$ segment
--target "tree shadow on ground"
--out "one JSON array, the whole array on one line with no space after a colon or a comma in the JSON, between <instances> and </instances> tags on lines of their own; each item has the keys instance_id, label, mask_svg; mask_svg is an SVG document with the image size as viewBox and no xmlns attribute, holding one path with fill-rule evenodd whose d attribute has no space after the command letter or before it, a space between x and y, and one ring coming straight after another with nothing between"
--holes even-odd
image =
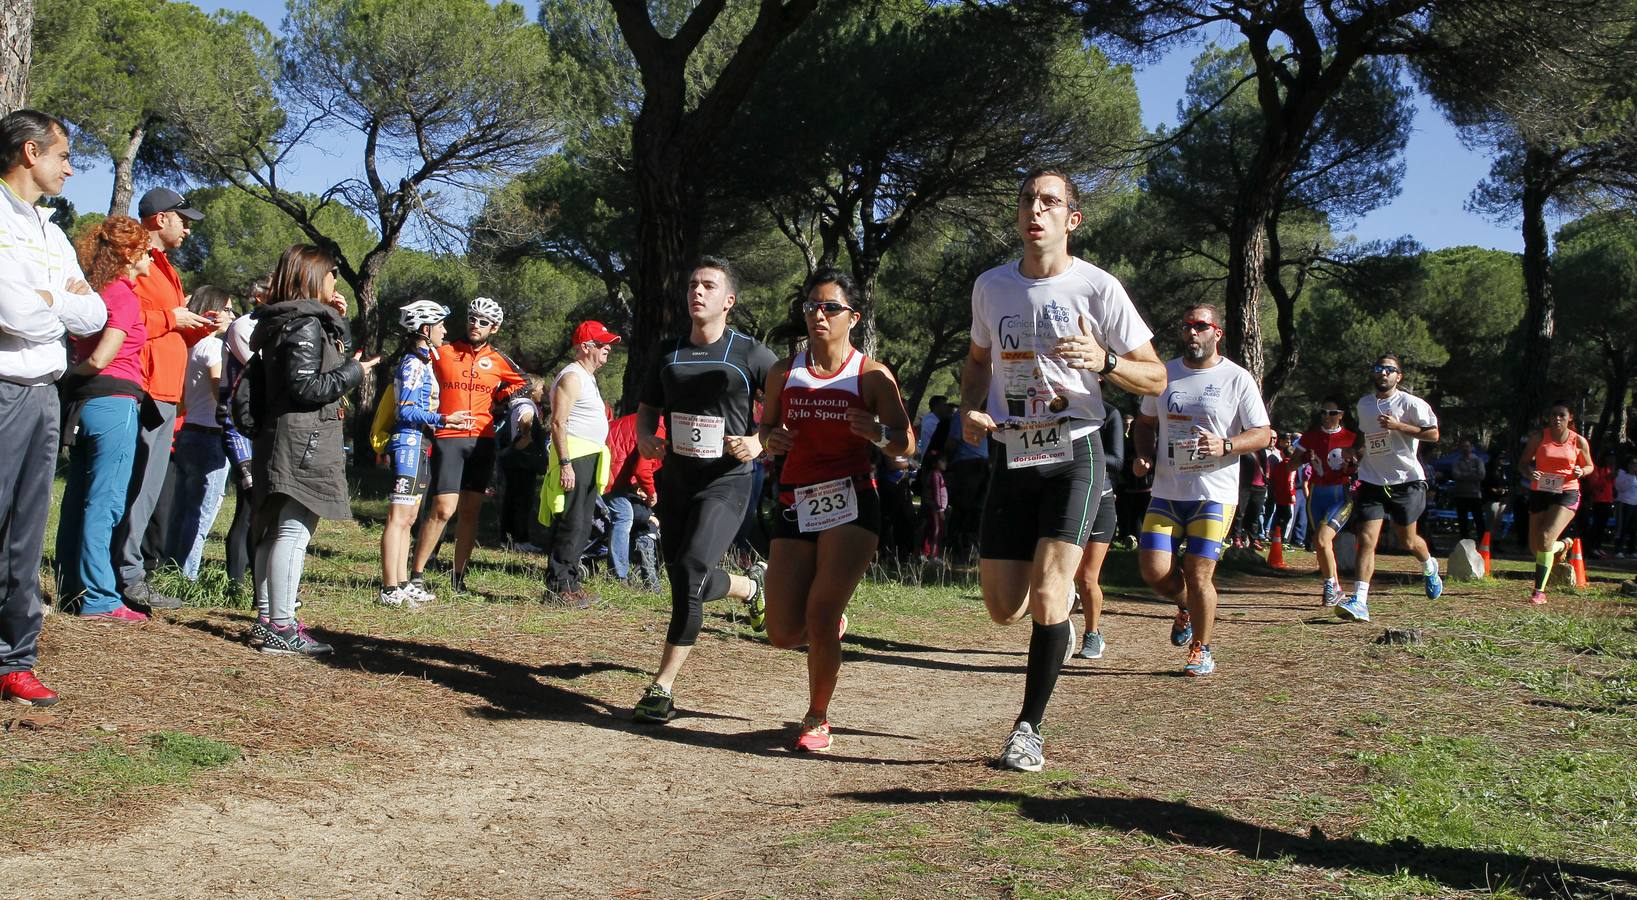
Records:
<instances>
[{"instance_id":1,"label":"tree shadow on ground","mask_svg":"<svg viewBox=\"0 0 1637 900\"><path fill-rule=\"evenodd\" d=\"M1287 858L1298 864L1331 869L1349 869L1389 876L1407 872L1459 890L1489 891L1504 886L1530 897L1595 896L1637 898L1637 871L1501 852L1427 845L1410 838L1381 843L1355 838L1329 839L1316 829L1305 837L1243 821L1210 809L1144 797L1098 796L1043 798L1016 792L989 790L931 791L889 789L835 794L835 798L875 804L920 805L935 803L1015 803L1021 816L1039 822L1142 832L1155 838L1210 850L1224 848L1253 859Z\"/></svg>"},{"instance_id":2,"label":"tree shadow on ground","mask_svg":"<svg viewBox=\"0 0 1637 900\"><path fill-rule=\"evenodd\" d=\"M483 703L466 710L471 717L492 720L534 719L581 723L612 731L645 736L662 741L768 757L798 757L789 750L795 736L794 725L737 732L699 731L684 726L688 719L745 720L740 717L690 710L679 704L677 718L671 725L647 725L632 720L628 709L554 683L612 671L648 676L647 671L616 663L580 662L549 665L531 665L441 644L332 631L316 627L309 630L316 638L335 645L335 652L314 661L339 670L421 679L456 693L477 698ZM826 760L881 765L927 765L966 761L955 759L903 759L851 756L831 752L823 755ZM202 619L185 623L189 628L235 642L243 640L239 628ZM914 736L883 734L876 736L918 741Z\"/></svg>"}]
</instances>

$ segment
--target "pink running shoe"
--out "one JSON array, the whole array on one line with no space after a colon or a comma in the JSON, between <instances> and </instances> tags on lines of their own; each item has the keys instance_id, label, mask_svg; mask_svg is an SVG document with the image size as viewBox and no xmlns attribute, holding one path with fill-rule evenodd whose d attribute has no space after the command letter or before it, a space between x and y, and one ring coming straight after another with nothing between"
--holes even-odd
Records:
<instances>
[{"instance_id":1,"label":"pink running shoe","mask_svg":"<svg viewBox=\"0 0 1637 900\"><path fill-rule=\"evenodd\" d=\"M849 624L847 615L843 613L840 620L838 632L838 640L845 637Z\"/></svg>"},{"instance_id":2,"label":"pink running shoe","mask_svg":"<svg viewBox=\"0 0 1637 900\"><path fill-rule=\"evenodd\" d=\"M1547 598L1544 591L1536 590L1530 596L1530 603L1536 605L1543 605L1547 603Z\"/></svg>"},{"instance_id":3,"label":"pink running shoe","mask_svg":"<svg viewBox=\"0 0 1637 900\"><path fill-rule=\"evenodd\" d=\"M803 720L800 734L795 742L794 750L798 752L824 752L829 750L832 742L829 723L825 720L820 720L813 717L808 717Z\"/></svg>"},{"instance_id":4,"label":"pink running shoe","mask_svg":"<svg viewBox=\"0 0 1637 900\"><path fill-rule=\"evenodd\" d=\"M148 622L150 617L146 614L138 612L121 603L113 609L106 612L87 615L82 614L81 619L98 622L115 622L131 624L138 624Z\"/></svg>"}]
</instances>

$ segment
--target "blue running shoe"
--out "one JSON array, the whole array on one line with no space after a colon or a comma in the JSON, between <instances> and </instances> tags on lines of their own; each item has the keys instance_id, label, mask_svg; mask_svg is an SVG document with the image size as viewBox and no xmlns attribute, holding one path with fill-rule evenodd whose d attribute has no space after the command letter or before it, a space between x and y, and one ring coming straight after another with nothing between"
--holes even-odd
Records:
<instances>
[{"instance_id":1,"label":"blue running shoe","mask_svg":"<svg viewBox=\"0 0 1637 900\"><path fill-rule=\"evenodd\" d=\"M1171 630L1170 639L1172 644L1179 647L1187 645L1192 639L1193 631L1189 614L1186 609L1178 610Z\"/></svg>"},{"instance_id":2,"label":"blue running shoe","mask_svg":"<svg viewBox=\"0 0 1637 900\"><path fill-rule=\"evenodd\" d=\"M1368 610L1367 601L1360 599L1355 595L1350 595L1336 607L1337 616L1346 621L1370 622L1370 618Z\"/></svg>"},{"instance_id":3,"label":"blue running shoe","mask_svg":"<svg viewBox=\"0 0 1637 900\"><path fill-rule=\"evenodd\" d=\"M1426 596L1430 599L1438 599L1441 595L1443 588L1443 583L1441 577L1436 573L1424 575L1424 585Z\"/></svg>"},{"instance_id":4,"label":"blue running shoe","mask_svg":"<svg viewBox=\"0 0 1637 900\"><path fill-rule=\"evenodd\" d=\"M1200 677L1212 674L1215 668L1214 660L1210 648L1197 642L1192 642L1187 662L1184 669L1184 675L1191 677Z\"/></svg>"},{"instance_id":5,"label":"blue running shoe","mask_svg":"<svg viewBox=\"0 0 1637 900\"><path fill-rule=\"evenodd\" d=\"M1331 581L1326 580L1323 585L1323 591L1321 603L1323 607L1332 608L1338 605L1342 599L1342 594L1338 585Z\"/></svg>"}]
</instances>

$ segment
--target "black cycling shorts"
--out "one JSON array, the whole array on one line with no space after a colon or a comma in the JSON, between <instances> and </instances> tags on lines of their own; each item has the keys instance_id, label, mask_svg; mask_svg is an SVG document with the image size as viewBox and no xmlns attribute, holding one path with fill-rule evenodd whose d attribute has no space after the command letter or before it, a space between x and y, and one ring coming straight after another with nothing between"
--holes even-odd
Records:
<instances>
[{"instance_id":1,"label":"black cycling shorts","mask_svg":"<svg viewBox=\"0 0 1637 900\"><path fill-rule=\"evenodd\" d=\"M432 473L432 495L439 495L466 491L485 492L491 487L495 463L495 440L491 437L434 438L431 461Z\"/></svg>"},{"instance_id":2,"label":"black cycling shorts","mask_svg":"<svg viewBox=\"0 0 1637 900\"><path fill-rule=\"evenodd\" d=\"M802 532L799 528L799 518L797 510L791 503L794 489L800 485L785 485L781 484L775 509L771 539L789 539L816 542L823 531ZM878 489L870 475L855 477L854 484L858 511L857 518L844 524L862 528L879 537L881 529L881 503Z\"/></svg>"},{"instance_id":3,"label":"black cycling shorts","mask_svg":"<svg viewBox=\"0 0 1637 900\"><path fill-rule=\"evenodd\" d=\"M1353 515L1364 521L1387 519L1397 526L1407 526L1418 521L1426 507L1427 486L1425 481L1415 481L1402 484L1386 486L1360 481L1353 503Z\"/></svg>"},{"instance_id":4,"label":"black cycling shorts","mask_svg":"<svg viewBox=\"0 0 1637 900\"><path fill-rule=\"evenodd\" d=\"M1083 547L1099 512L1103 458L1100 438L1095 431L1073 440L1073 458L1062 463L1018 469L1007 468L1005 446L991 440L990 481L980 528L980 555L982 559L1033 561L1039 539L1055 539Z\"/></svg>"},{"instance_id":5,"label":"black cycling shorts","mask_svg":"<svg viewBox=\"0 0 1637 900\"><path fill-rule=\"evenodd\" d=\"M1116 495L1112 492L1101 495L1087 543L1112 544L1117 530Z\"/></svg>"}]
</instances>

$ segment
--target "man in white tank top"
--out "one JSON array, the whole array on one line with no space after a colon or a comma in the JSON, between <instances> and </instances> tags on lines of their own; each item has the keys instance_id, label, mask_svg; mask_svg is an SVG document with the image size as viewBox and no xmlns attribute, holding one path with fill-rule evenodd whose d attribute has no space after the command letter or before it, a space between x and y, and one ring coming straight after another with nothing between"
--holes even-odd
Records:
<instances>
[{"instance_id":1,"label":"man in white tank top","mask_svg":"<svg viewBox=\"0 0 1637 900\"><path fill-rule=\"evenodd\" d=\"M562 508L551 515L552 541L546 576L546 601L583 608L600 599L580 586L579 561L589 540L596 499L608 474L603 464L609 427L607 411L593 374L608 362L611 346L621 339L598 321L581 322L573 336L575 359L561 370L551 389L551 445L545 482L542 486L542 512L555 509L557 494L562 498Z\"/></svg>"}]
</instances>

